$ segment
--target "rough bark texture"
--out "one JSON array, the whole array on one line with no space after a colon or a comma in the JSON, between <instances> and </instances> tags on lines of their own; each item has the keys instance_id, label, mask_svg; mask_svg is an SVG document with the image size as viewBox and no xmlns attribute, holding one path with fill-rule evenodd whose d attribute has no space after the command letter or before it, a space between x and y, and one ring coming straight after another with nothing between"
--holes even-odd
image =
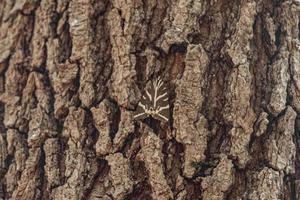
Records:
<instances>
[{"instance_id":1,"label":"rough bark texture","mask_svg":"<svg viewBox=\"0 0 300 200\"><path fill-rule=\"evenodd\" d=\"M96 0L1 0L0 8L0 199L18 199L22 200L45 199L63 199L144 200L149 199L166 200L170 199L187 200L199 199L208 200L251 200L300 199L300 0L292 0ZM133 112L146 86L157 76L161 76L168 85L170 93L171 119L169 125L150 118L140 122L133 122Z\"/></svg>"}]
</instances>

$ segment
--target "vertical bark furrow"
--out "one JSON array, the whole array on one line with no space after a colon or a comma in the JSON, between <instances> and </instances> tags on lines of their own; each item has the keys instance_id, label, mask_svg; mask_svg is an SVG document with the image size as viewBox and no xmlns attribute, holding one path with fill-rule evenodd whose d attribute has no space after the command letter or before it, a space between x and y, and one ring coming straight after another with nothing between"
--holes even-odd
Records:
<instances>
[{"instance_id":1,"label":"vertical bark furrow","mask_svg":"<svg viewBox=\"0 0 300 200\"><path fill-rule=\"evenodd\" d=\"M176 82L176 96L173 113L174 121L173 125L174 129L174 136L178 142L185 144L185 157L183 173L187 177L193 177L195 170L193 164L203 161L205 158L204 152L206 148L206 140L207 134L205 117L200 115L199 113L203 100L201 88L204 77L204 72L207 65L207 56L203 49L199 44L188 48L185 60L185 68L181 80Z\"/></svg>"},{"instance_id":2,"label":"vertical bark furrow","mask_svg":"<svg viewBox=\"0 0 300 200\"><path fill-rule=\"evenodd\" d=\"M291 107L287 107L285 114L272 124L273 128L271 133L269 133L269 137L266 141L266 158L270 166L275 169L280 171L284 171L288 174L292 173L293 175L295 172L295 160L296 146L294 142L295 127L296 113Z\"/></svg>"},{"instance_id":3,"label":"vertical bark furrow","mask_svg":"<svg viewBox=\"0 0 300 200\"><path fill-rule=\"evenodd\" d=\"M252 78L247 60L247 59L251 59L250 55L250 41L253 36L253 30L252 28L255 14L255 8L256 4L253 2L251 3L245 3L241 8L241 14L236 26L239 27L233 36L232 35L233 40L229 39L226 42L225 47L221 50L229 56L234 66L227 78L227 85L225 97L226 97L226 102L223 115L226 122L232 126L231 130L229 130L230 144L230 154L240 167L244 168L249 158L247 147L249 143L251 134L253 131L252 127L255 120L254 113L250 103L251 97L251 90Z\"/></svg>"},{"instance_id":4,"label":"vertical bark furrow","mask_svg":"<svg viewBox=\"0 0 300 200\"><path fill-rule=\"evenodd\" d=\"M152 198L156 200L163 199L164 199L168 200L173 198L173 195L171 190L168 184L167 183L164 173L162 149L162 141L148 128L144 128L146 129L141 131L142 136L141 141L141 150L137 156L141 158L140 159L144 161L145 165L146 168L149 174L149 181L151 185L152 191Z\"/></svg>"},{"instance_id":5,"label":"vertical bark furrow","mask_svg":"<svg viewBox=\"0 0 300 200\"><path fill-rule=\"evenodd\" d=\"M129 160L123 157L121 153L118 153L107 156L106 158L110 167L109 178L111 182L111 190L107 191L107 193L111 195L114 199L120 200L125 199L126 195L130 193L132 191L133 187L133 182L130 177L129 162Z\"/></svg>"},{"instance_id":6,"label":"vertical bark furrow","mask_svg":"<svg viewBox=\"0 0 300 200\"><path fill-rule=\"evenodd\" d=\"M226 155L221 154L220 157L220 161L217 167L215 168L212 176L206 177L203 179L201 185L204 191L203 194L203 200L210 200L208 199L214 200L218 200L225 199L226 193L230 188L233 183L234 172L233 165L232 161L227 158Z\"/></svg>"},{"instance_id":7,"label":"vertical bark furrow","mask_svg":"<svg viewBox=\"0 0 300 200\"><path fill-rule=\"evenodd\" d=\"M124 1L116 0L112 2L112 7L107 17L108 22L108 26L110 33L110 40L112 47L111 51L113 62L114 62L112 75L111 80L111 90L110 92L113 98L115 98L120 106L128 108L133 108L136 104L139 97L140 93L137 86L135 82L136 78L136 73L135 69L136 61L136 57L134 53L138 49L133 45L136 41L135 34L140 34L142 26L138 26L143 19L142 6L142 1L137 0L129 1L126 4Z\"/></svg>"}]
</instances>

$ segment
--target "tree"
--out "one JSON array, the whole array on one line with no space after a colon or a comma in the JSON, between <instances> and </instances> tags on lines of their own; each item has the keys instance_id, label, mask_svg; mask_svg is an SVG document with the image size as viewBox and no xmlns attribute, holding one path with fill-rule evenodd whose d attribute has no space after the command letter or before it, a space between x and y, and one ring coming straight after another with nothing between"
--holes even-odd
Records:
<instances>
[{"instance_id":1,"label":"tree","mask_svg":"<svg viewBox=\"0 0 300 200\"><path fill-rule=\"evenodd\" d=\"M43 199L159 199L200 199L209 200L236 199L267 200L300 198L300 30L300 2L296 0L255 0L218 0L214 1L202 0L111 0L72 0L59 1L53 0L0 1L0 118L0 198L5 199L20 199L24 200ZM140 121L133 121L133 113L146 88L159 75L167 85L169 90L170 120L166 123L150 118Z\"/></svg>"}]
</instances>

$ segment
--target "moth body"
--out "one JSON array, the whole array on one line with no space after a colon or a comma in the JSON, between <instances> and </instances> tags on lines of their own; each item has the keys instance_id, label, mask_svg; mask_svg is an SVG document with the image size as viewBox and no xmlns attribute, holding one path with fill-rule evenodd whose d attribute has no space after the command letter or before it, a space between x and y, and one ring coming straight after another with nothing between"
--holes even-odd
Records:
<instances>
[{"instance_id":1,"label":"moth body","mask_svg":"<svg viewBox=\"0 0 300 200\"><path fill-rule=\"evenodd\" d=\"M139 103L135 112L134 117L135 120L141 120L151 116L155 119L165 122L169 122L169 110L168 93L167 89L163 81L159 78L157 78L157 79L153 81L149 88L146 90Z\"/></svg>"}]
</instances>

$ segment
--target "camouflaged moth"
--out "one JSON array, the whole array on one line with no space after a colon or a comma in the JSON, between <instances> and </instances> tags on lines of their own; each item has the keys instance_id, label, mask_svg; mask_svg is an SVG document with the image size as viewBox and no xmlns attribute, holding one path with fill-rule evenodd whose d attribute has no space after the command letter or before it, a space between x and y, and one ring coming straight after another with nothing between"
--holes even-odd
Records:
<instances>
[{"instance_id":1,"label":"camouflaged moth","mask_svg":"<svg viewBox=\"0 0 300 200\"><path fill-rule=\"evenodd\" d=\"M163 122L168 122L169 120L169 110L168 91L166 86L164 82L159 78L157 78L157 79L153 81L149 88L145 91L145 93L142 97L141 101L139 102L136 110L134 114L134 119L137 120L141 120L151 116L155 119L159 120Z\"/></svg>"}]
</instances>

